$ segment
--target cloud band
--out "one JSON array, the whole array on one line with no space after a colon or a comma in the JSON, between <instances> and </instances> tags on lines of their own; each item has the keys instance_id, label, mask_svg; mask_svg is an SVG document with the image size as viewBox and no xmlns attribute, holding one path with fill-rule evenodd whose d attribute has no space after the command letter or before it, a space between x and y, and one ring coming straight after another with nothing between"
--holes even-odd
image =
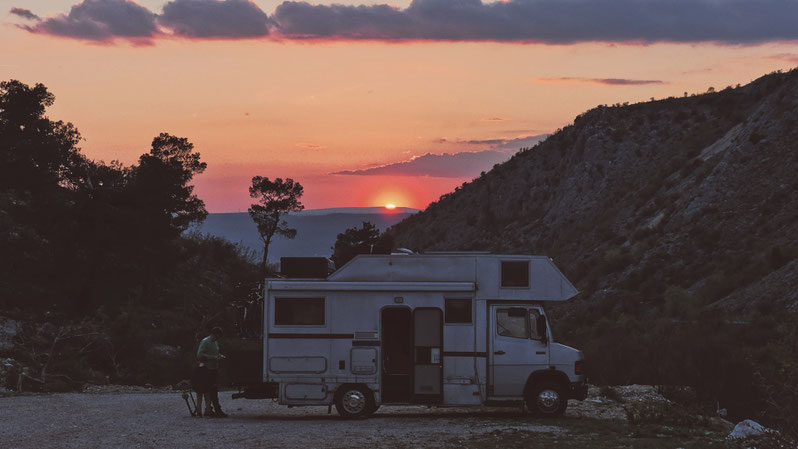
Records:
<instances>
[{"instance_id":1,"label":"cloud band","mask_svg":"<svg viewBox=\"0 0 798 449\"><path fill-rule=\"evenodd\" d=\"M27 9L15 7L10 10L10 13L17 16L27 20L40 20L40 17L31 11Z\"/></svg>"},{"instance_id":2,"label":"cloud band","mask_svg":"<svg viewBox=\"0 0 798 449\"><path fill-rule=\"evenodd\" d=\"M86 0L72 7L71 12L41 20L35 25L22 27L30 31L80 39L103 41L114 39L151 38L162 35L176 35L189 38L252 38L269 36L274 39L325 40L536 42L556 44L597 41L638 43L661 42L713 42L740 44L798 40L798 0L511 0L489 3L478 0L415 0L405 9L384 5L315 5L305 2L287 1L280 4L270 17L250 0L172 0L165 5L161 14L156 14L130 0ZM12 13L29 20L36 20L36 15L21 8L13 8Z\"/></svg>"}]
</instances>

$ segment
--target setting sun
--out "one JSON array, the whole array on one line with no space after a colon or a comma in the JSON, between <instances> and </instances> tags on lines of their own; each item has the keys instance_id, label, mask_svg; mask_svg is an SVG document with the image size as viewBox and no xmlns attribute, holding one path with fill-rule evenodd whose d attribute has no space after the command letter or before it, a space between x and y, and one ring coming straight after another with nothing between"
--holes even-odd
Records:
<instances>
[{"instance_id":1,"label":"setting sun","mask_svg":"<svg viewBox=\"0 0 798 449\"><path fill-rule=\"evenodd\" d=\"M392 204L386 204L384 207L387 209L392 210L396 208L396 205Z\"/></svg>"}]
</instances>

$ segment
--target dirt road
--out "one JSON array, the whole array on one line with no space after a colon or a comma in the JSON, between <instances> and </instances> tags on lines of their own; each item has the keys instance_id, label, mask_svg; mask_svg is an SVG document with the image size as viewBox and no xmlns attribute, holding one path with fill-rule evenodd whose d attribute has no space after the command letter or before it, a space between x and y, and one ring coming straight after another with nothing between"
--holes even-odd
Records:
<instances>
[{"instance_id":1,"label":"dirt road","mask_svg":"<svg viewBox=\"0 0 798 449\"><path fill-rule=\"evenodd\" d=\"M612 401L595 397L583 403L573 401L564 418L552 420L535 418L516 409L455 409L416 407L383 407L371 418L352 421L341 420L335 412L328 416L326 407L286 408L270 401L230 400L228 394L222 394L222 405L231 416L227 418L191 418L179 393L86 393L12 396L0 398L0 445L4 448L143 448L158 447L225 448L274 447L278 448L469 447L672 447L722 447L724 432L704 429L656 429L641 433L625 422L622 408Z\"/></svg>"}]
</instances>

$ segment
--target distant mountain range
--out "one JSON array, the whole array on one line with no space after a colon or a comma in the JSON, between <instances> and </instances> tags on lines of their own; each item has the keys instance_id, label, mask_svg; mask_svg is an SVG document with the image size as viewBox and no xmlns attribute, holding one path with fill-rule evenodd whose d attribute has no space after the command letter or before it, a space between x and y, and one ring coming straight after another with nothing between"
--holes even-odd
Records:
<instances>
[{"instance_id":1,"label":"distant mountain range","mask_svg":"<svg viewBox=\"0 0 798 449\"><path fill-rule=\"evenodd\" d=\"M281 256L320 256L329 257L338 234L349 228L361 226L364 221L371 222L382 231L417 212L417 209L397 207L391 211L382 207L349 207L341 208L313 209L287 215L286 220L290 227L297 229L296 239L275 238L272 242L269 253L270 262L277 262ZM203 223L194 229L201 233L221 237L244 246L259 254L262 254L263 244L257 232L257 228L248 213L211 213Z\"/></svg>"}]
</instances>

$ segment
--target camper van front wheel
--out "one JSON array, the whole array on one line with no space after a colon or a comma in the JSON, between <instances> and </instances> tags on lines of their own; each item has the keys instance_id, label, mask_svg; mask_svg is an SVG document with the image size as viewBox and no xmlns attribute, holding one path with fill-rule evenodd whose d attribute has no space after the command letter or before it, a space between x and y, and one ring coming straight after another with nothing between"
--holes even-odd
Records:
<instances>
[{"instance_id":1,"label":"camper van front wheel","mask_svg":"<svg viewBox=\"0 0 798 449\"><path fill-rule=\"evenodd\" d=\"M340 416L347 418L354 418L361 417L373 412L375 410L374 403L374 399L371 391L364 387L356 385L346 386L341 387L336 397L335 402L336 409Z\"/></svg>"},{"instance_id":2,"label":"camper van front wheel","mask_svg":"<svg viewBox=\"0 0 798 449\"><path fill-rule=\"evenodd\" d=\"M555 382L548 381L540 383L533 388L526 400L528 409L534 413L543 416L559 416L563 414L567 406L567 398L561 385Z\"/></svg>"}]
</instances>

